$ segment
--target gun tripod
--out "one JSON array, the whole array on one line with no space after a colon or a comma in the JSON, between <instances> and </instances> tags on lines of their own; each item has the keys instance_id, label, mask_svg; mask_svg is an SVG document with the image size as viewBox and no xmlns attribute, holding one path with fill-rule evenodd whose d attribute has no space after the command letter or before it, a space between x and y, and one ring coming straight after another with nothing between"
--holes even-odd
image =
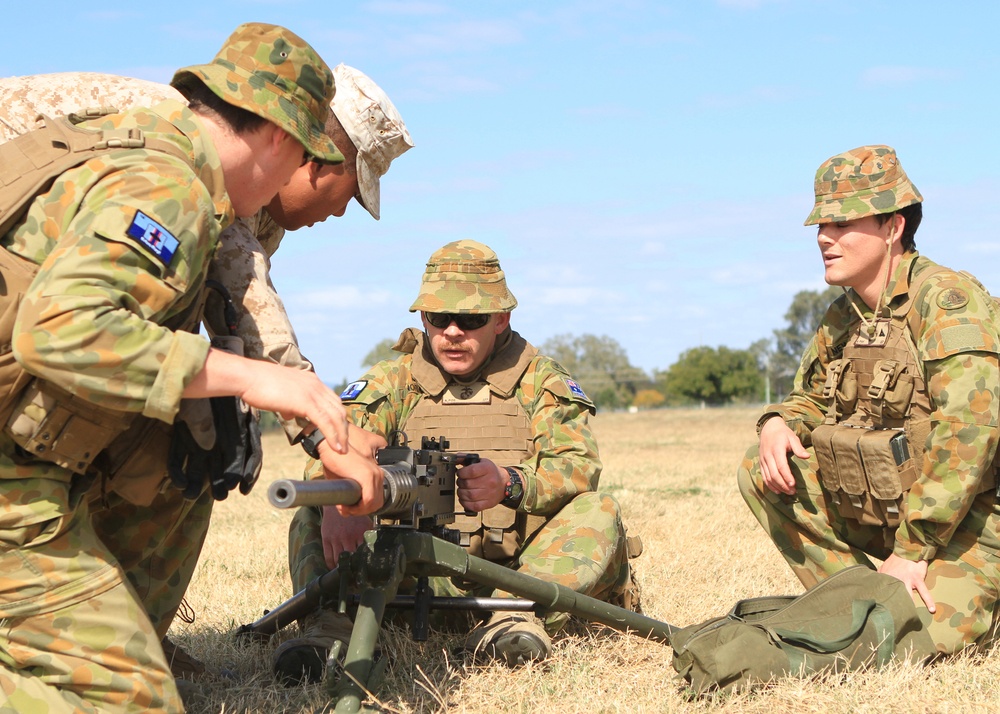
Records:
<instances>
[{"instance_id":1,"label":"gun tripod","mask_svg":"<svg viewBox=\"0 0 1000 714\"><path fill-rule=\"evenodd\" d=\"M364 544L353 553L342 557L341 566L318 578L297 594L253 623L241 627L238 635L266 637L317 608L336 601L340 612L346 612L352 589L360 590L353 629L341 672L329 662L325 684L333 699L321 712L351 713L360 711L365 697L378 685L384 670L384 661L374 662L376 641L387 606L395 600L401 582L407 577L417 578L418 587L413 599L413 637L418 641L426 639L431 608L531 610L536 606L543 610L565 612L618 630L665 643L674 629L671 625L578 593L564 586L544 581L468 554L463 548L429 532L402 527L382 526L366 533ZM427 586L427 578L434 576L456 577L488 587L501 589L527 600L483 598L434 598Z\"/></svg>"}]
</instances>

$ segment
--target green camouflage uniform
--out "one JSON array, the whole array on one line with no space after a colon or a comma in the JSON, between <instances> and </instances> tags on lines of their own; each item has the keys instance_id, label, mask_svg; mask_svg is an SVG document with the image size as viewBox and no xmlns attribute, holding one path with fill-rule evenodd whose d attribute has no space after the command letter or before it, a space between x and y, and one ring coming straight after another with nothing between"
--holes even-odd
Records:
<instances>
[{"instance_id":1,"label":"green camouflage uniform","mask_svg":"<svg viewBox=\"0 0 1000 714\"><path fill-rule=\"evenodd\" d=\"M929 424L911 487L902 499L898 527L867 525L843 516L818 462L814 438L818 426L845 418L830 413L843 395L832 395L827 378L849 343L865 327L852 306L852 301L871 324L874 312L852 293L834 301L804 354L790 395L782 403L768 406L758 425L777 414L797 435L811 455L806 460L789 455L789 462L797 483L794 497L772 492L763 485L757 446L749 450L737 474L742 496L803 584L807 587L845 567L861 563L872 567L871 557L883 560L892 554L908 560L929 562L925 582L938 608L932 617L915 596L939 652L952 653L982 637L990 629L1000 584L1000 517L993 490L1000 404L1000 350L994 301L973 278L943 269L927 278L923 289L915 290L916 276L937 266L913 252L904 254L886 290L888 308L893 314L912 299L909 342L919 368L914 388L929 406ZM859 149L826 162L817 174L817 206L806 223L840 221L892 211L922 200L901 170L874 175L873 188L862 195L836 185L838 171L851 171L843 162L857 157ZM896 162L894 153L876 151L874 156ZM908 412L899 423L908 429L915 412Z\"/></svg>"},{"instance_id":2,"label":"green camouflage uniform","mask_svg":"<svg viewBox=\"0 0 1000 714\"><path fill-rule=\"evenodd\" d=\"M142 600L159 635L166 635L192 576L209 527L213 501L207 489L197 500L186 500L177 489L164 489L149 506L134 504L114 492L96 494L91 503L91 519L101 539L117 559ZM216 252L209 265L208 278L227 287L237 314L236 331L243 343L244 356L312 371L312 364L299 352L293 328L269 276L270 258L278 247L285 232L263 208L253 217L238 218L221 233ZM152 105L167 99L184 100L182 95L169 85L113 75L85 72L64 73L0 78L0 143L33 129L38 115L58 116L89 107L113 107L120 110ZM297 436L302 428L292 419L288 422L289 436Z\"/></svg>"},{"instance_id":3,"label":"green camouflage uniform","mask_svg":"<svg viewBox=\"0 0 1000 714\"><path fill-rule=\"evenodd\" d=\"M135 504L112 491L92 500L91 517L98 534L120 563L142 600L159 635L167 633L192 575L209 527L213 500L206 490L194 501L183 498L178 490L164 489L151 504ZM313 372L313 365L300 353L293 327L270 277L270 259L286 233L263 208L253 217L239 218L221 233L218 249L209 266L208 278L222 284L229 292L236 310L236 330L246 356ZM120 110L155 104L168 98L183 101L183 96L169 85L113 75L88 72L64 73L0 78L0 141L7 141L34 128L37 115L58 116L90 107L114 107ZM358 70L341 65L333 70L338 82L345 81L331 105L343 128L364 151L358 151L356 170L360 180L365 177L366 208L378 218L378 180L393 159L412 145L401 118L383 92ZM206 314L210 334L225 334L218 304L210 293ZM282 422L290 440L297 441L306 422L292 419Z\"/></svg>"},{"instance_id":4,"label":"green camouflage uniform","mask_svg":"<svg viewBox=\"0 0 1000 714\"><path fill-rule=\"evenodd\" d=\"M625 534L619 507L614 497L597 491L602 465L588 419L595 406L565 370L550 358L541 356L517 334L508 331L498 337L494 353L475 380L489 383L489 399L515 402L531 422L523 461L497 464L515 467L523 476L524 496L516 511L541 518L542 526L505 564L518 571L566 586L589 596L635 605L630 575ZM447 436L455 451L473 451L502 435L460 438L450 433L417 433L408 428L409 417L423 400L441 400L456 380L438 367L422 333L411 329L404 332L395 349L407 354L380 363L341 395L356 425L385 437L401 429L414 444L423 436ZM438 265L445 277L437 286L433 275L427 275L414 309L427 309L428 303L450 312L497 312L511 309L517 303L507 290L502 270L494 282L486 283L481 275L473 275L467 284L456 282L455 265ZM320 531L321 511L303 508L295 516L290 531L289 560L295 591L328 570L324 560ZM495 374L500 365L518 364L525 353L532 355L511 394L504 395ZM491 594L442 578L433 578L432 587L441 595ZM439 251L458 246L469 263L496 256L480 250L473 241L462 241ZM568 620L565 612L548 615L545 628L553 633ZM306 475L318 476L313 462ZM482 306L483 295L490 296L491 305ZM477 407L471 404L460 407L469 412Z\"/></svg>"},{"instance_id":5,"label":"green camouflage uniform","mask_svg":"<svg viewBox=\"0 0 1000 714\"><path fill-rule=\"evenodd\" d=\"M18 310L13 349L18 362L33 376L108 410L172 422L179 409L182 391L204 365L209 346L204 337L164 327L197 303L222 230L234 220L233 210L225 188L220 156L194 113L170 99L150 109L139 109L88 122L89 127L138 127L150 138L173 143L189 160L140 148L100 156L62 174L31 206L25 220L1 240L4 249L41 267ZM6 432L0 435L0 687L0 711L177 712L183 708L155 631L117 562L90 520L90 479L23 451ZM285 29L267 25L243 25L230 38L214 64L188 68L177 75L195 74L226 101L263 115L299 139L310 153L325 161L344 160L322 131L333 88L331 72L307 44ZM155 521L147 525L150 540L161 535ZM268 79L251 91L248 82L267 73Z\"/></svg>"}]
</instances>

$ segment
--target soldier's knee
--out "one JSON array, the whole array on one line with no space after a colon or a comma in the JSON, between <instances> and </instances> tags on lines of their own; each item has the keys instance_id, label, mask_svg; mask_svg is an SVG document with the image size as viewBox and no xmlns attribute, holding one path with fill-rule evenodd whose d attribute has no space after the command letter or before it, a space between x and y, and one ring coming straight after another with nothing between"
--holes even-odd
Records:
<instances>
[{"instance_id":1,"label":"soldier's knee","mask_svg":"<svg viewBox=\"0 0 1000 714\"><path fill-rule=\"evenodd\" d=\"M751 499L755 500L759 500L759 495L761 491L762 481L760 474L759 462L756 452L756 447L752 447L753 457L752 459L750 450L738 469L736 475L738 487L745 501L750 502Z\"/></svg>"},{"instance_id":2,"label":"soldier's knee","mask_svg":"<svg viewBox=\"0 0 1000 714\"><path fill-rule=\"evenodd\" d=\"M602 524L613 524L617 529L622 530L621 507L617 500L608 493L600 492L588 492L578 495L573 499L574 509L577 514L587 514L587 520L595 526L598 522Z\"/></svg>"}]
</instances>

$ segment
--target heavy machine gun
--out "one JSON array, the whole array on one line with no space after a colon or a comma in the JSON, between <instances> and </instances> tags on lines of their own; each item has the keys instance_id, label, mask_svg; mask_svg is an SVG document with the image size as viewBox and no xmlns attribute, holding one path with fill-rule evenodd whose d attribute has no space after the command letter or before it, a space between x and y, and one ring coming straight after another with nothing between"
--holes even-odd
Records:
<instances>
[{"instance_id":1,"label":"heavy machine gun","mask_svg":"<svg viewBox=\"0 0 1000 714\"><path fill-rule=\"evenodd\" d=\"M560 611L625 632L666 643L674 628L670 625L471 555L457 544L459 533L446 527L455 520L457 466L478 462L478 454L447 453L448 441L423 438L420 449L409 448L404 433L393 434L391 445L378 451L375 458L383 470L385 505L375 515L375 527L364 535L364 543L353 553L342 553L338 567L311 582L304 589L256 621L240 628L240 636L267 637L320 607L330 607L347 614L355 606L354 627L340 674L336 665L340 647L331 650L325 682L337 712L358 712L364 699L380 680L385 662L374 658L377 637L387 607L404 607L413 609L412 634L417 642L427 639L430 610L443 609L483 611L511 610ZM312 481L279 480L272 484L267 495L272 505L279 508L357 503L361 490L354 481L341 479ZM434 576L455 577L515 594L518 598L434 598L427 579ZM413 596L400 596L397 591L405 576L417 581Z\"/></svg>"}]
</instances>

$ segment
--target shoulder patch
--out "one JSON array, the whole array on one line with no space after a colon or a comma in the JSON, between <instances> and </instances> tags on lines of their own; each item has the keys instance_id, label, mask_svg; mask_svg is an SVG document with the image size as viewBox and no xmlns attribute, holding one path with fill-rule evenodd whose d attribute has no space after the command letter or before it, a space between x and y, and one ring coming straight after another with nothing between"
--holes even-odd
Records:
<instances>
[{"instance_id":1,"label":"shoulder patch","mask_svg":"<svg viewBox=\"0 0 1000 714\"><path fill-rule=\"evenodd\" d=\"M582 388L576 381L568 378L564 378L565 383L569 389L571 394L588 401L591 401Z\"/></svg>"},{"instance_id":2,"label":"shoulder patch","mask_svg":"<svg viewBox=\"0 0 1000 714\"><path fill-rule=\"evenodd\" d=\"M340 395L340 400L348 401L356 399L363 391L368 384L367 380L359 380L348 385Z\"/></svg>"},{"instance_id":3,"label":"shoulder patch","mask_svg":"<svg viewBox=\"0 0 1000 714\"><path fill-rule=\"evenodd\" d=\"M963 289L956 287L950 287L941 292L937 299L937 303L940 308L946 310L952 310L961 308L968 304L970 299L969 294Z\"/></svg>"},{"instance_id":4,"label":"shoulder patch","mask_svg":"<svg viewBox=\"0 0 1000 714\"><path fill-rule=\"evenodd\" d=\"M138 241L165 266L169 265L179 244L179 240L157 222L145 214L141 210L137 210L134 219L125 232L128 236Z\"/></svg>"}]
</instances>

